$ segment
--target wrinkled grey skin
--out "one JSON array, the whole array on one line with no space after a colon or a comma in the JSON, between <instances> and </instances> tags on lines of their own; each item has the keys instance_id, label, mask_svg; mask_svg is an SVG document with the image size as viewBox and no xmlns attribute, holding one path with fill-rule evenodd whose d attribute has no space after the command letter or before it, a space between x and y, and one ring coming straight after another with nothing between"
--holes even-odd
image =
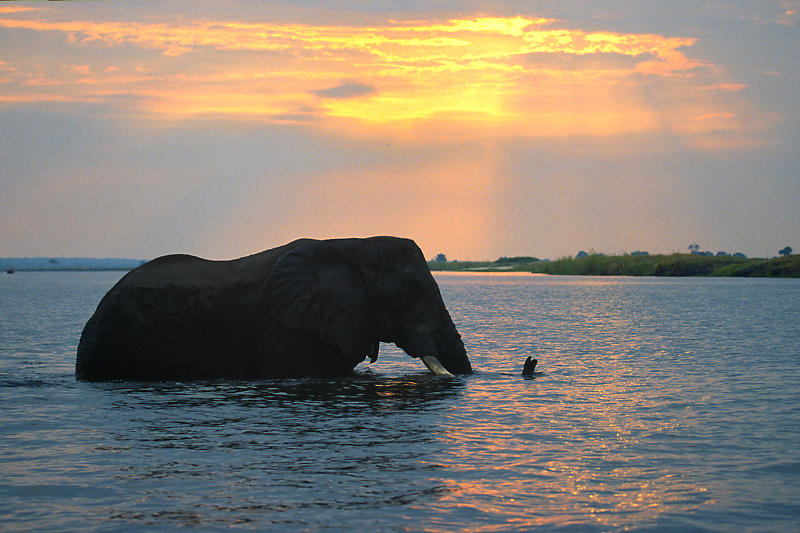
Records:
<instances>
[{"instance_id":1,"label":"wrinkled grey skin","mask_svg":"<svg viewBox=\"0 0 800 533\"><path fill-rule=\"evenodd\" d=\"M232 261L210 261L187 255L162 256L128 273L105 296L83 330L77 352L76 375L81 380L172 380L346 375L366 357L377 359L379 342L393 342L412 357L435 356L452 374L472 372L461 337L452 321L421 252L413 241L391 237L375 237L366 239L302 240Z\"/></svg>"}]
</instances>

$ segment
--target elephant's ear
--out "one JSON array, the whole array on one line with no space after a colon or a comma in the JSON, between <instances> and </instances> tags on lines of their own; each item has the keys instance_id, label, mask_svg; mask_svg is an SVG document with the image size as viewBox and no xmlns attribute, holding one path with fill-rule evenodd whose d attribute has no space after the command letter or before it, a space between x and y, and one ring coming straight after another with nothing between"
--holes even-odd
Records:
<instances>
[{"instance_id":1,"label":"elephant's ear","mask_svg":"<svg viewBox=\"0 0 800 533\"><path fill-rule=\"evenodd\" d=\"M325 342L338 346L347 357L362 358L370 353L374 340L370 334L370 313L362 274L343 254L332 245L323 241L310 241L299 245L279 258L274 265L268 284L267 297L274 316L280 321L291 328L318 334Z\"/></svg>"}]
</instances>

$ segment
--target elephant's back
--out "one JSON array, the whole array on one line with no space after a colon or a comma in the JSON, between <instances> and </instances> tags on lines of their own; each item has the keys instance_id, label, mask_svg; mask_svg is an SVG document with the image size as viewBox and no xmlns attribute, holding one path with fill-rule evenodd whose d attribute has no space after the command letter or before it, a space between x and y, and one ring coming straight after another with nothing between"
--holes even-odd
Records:
<instances>
[{"instance_id":1,"label":"elephant's back","mask_svg":"<svg viewBox=\"0 0 800 533\"><path fill-rule=\"evenodd\" d=\"M296 243L230 261L214 261L183 254L166 255L153 260L129 272L105 295L84 328L78 345L75 374L81 379L96 380L120 378L159 379L186 374L189 368L198 375L232 375L243 372L238 365L239 344L247 340L249 323L254 315L275 261ZM227 363L231 368L221 369L214 366ZM225 358L215 357L222 353L228 354Z\"/></svg>"},{"instance_id":2,"label":"elephant's back","mask_svg":"<svg viewBox=\"0 0 800 533\"><path fill-rule=\"evenodd\" d=\"M76 357L76 374L80 379L93 380L118 379L167 379L196 372L198 376L214 374L209 368L215 360L211 354L236 352L237 332L258 300L258 290L252 283L237 279L233 261L211 261L187 255L170 255L157 258L128 273L104 296L81 334ZM224 335L220 331L231 332Z\"/></svg>"},{"instance_id":3,"label":"elephant's back","mask_svg":"<svg viewBox=\"0 0 800 533\"><path fill-rule=\"evenodd\" d=\"M113 289L118 290L133 286L149 288L176 287L184 286L195 287L223 284L229 276L232 261L212 261L185 254L173 254L156 258L133 270L123 277Z\"/></svg>"},{"instance_id":4,"label":"elephant's back","mask_svg":"<svg viewBox=\"0 0 800 533\"><path fill-rule=\"evenodd\" d=\"M174 254L158 257L133 270L120 280L118 284L119 288L130 285L152 288L165 287L215 287L222 288L227 285L247 283L262 283L270 275L272 267L279 257L306 239L302 239L286 245L236 259L228 260L211 260L185 254Z\"/></svg>"}]
</instances>

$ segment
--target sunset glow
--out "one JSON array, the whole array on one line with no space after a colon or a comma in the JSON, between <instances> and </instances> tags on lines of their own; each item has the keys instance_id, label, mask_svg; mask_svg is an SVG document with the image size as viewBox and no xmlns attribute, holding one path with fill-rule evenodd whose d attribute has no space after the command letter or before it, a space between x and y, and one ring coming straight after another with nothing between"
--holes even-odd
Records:
<instances>
[{"instance_id":1,"label":"sunset glow","mask_svg":"<svg viewBox=\"0 0 800 533\"><path fill-rule=\"evenodd\" d=\"M796 70L798 1L775 0L746 6L691 6L678 18L674 7L648 2L616 7L586 1L579 9L555 3L534 8L523 2L460 11L419 3L298 6L292 3L233 0L224 3L176 1L162 4L103 2L0 2L0 122L5 140L0 151L0 255L73 253L147 257L180 250L220 259L263 250L303 236L318 238L386 234L414 237L427 256L442 252L456 259L489 259L511 254L554 258L586 250L623 253L630 250L683 251L690 241L715 249L760 254L786 246L800 220L792 200L800 195L797 177L798 86ZM761 246L765 233L777 242Z\"/></svg>"},{"instance_id":2,"label":"sunset glow","mask_svg":"<svg viewBox=\"0 0 800 533\"><path fill-rule=\"evenodd\" d=\"M654 115L653 104L641 96L645 87L658 83L674 93L669 115L682 119L670 127L694 135L724 127L730 122L697 120L709 114L701 102L711 103L728 86L709 62L687 56L696 39L652 34L593 32L562 28L552 19L520 17L470 17L439 22L394 22L379 26L321 26L200 20L172 23L61 21L47 21L48 10L6 11L0 27L60 35L68 46L88 49L99 45L110 49L131 46L158 53L144 62L140 56L114 55L114 63L66 65L58 63L35 68L23 60L6 66L7 79L0 97L5 102L34 101L102 102L121 97L129 101L125 112L149 118L170 119L227 114L250 120L307 123L338 119L356 120L373 132L397 132L397 124L427 123L437 131L436 124L479 123L497 133L542 136L585 134L604 135L657 130L661 125ZM208 64L203 56L222 53L221 61ZM683 101L690 99L699 111L688 111Z\"/></svg>"}]
</instances>

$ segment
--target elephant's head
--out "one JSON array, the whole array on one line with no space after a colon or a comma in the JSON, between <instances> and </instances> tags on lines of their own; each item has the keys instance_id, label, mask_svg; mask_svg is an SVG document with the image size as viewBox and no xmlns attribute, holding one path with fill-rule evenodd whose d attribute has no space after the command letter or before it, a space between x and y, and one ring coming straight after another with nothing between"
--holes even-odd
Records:
<instances>
[{"instance_id":1,"label":"elephant's head","mask_svg":"<svg viewBox=\"0 0 800 533\"><path fill-rule=\"evenodd\" d=\"M374 361L377 357L379 342L393 342L411 356L421 358L433 373L471 373L472 369L461 338L443 302L440 292L421 251L412 240L389 237L374 237L365 239L340 239L324 241L304 240L299 242L277 260L270 275L267 297L273 315L286 326L318 336L326 343L338 347L343 357L354 365L368 356Z\"/></svg>"}]
</instances>

